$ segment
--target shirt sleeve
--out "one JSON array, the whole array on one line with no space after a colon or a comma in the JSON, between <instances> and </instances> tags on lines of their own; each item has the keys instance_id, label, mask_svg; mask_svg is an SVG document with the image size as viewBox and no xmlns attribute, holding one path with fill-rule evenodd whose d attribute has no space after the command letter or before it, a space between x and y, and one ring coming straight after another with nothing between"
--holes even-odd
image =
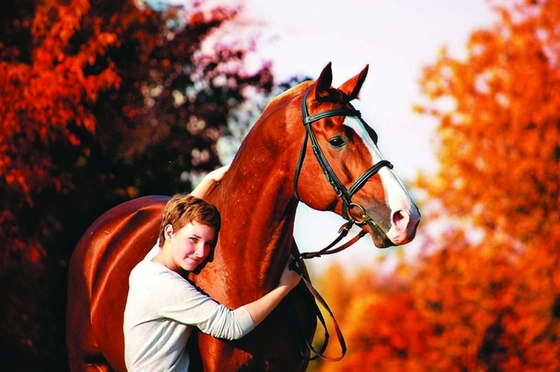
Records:
<instances>
[{"instance_id":1,"label":"shirt sleeve","mask_svg":"<svg viewBox=\"0 0 560 372\"><path fill-rule=\"evenodd\" d=\"M149 283L151 297L154 305L161 316L189 325L195 326L205 333L215 337L230 340L241 338L251 331L254 327L253 320L245 307L232 310L218 303L198 290L188 281L175 272L165 269L158 274L153 282Z\"/></svg>"}]
</instances>

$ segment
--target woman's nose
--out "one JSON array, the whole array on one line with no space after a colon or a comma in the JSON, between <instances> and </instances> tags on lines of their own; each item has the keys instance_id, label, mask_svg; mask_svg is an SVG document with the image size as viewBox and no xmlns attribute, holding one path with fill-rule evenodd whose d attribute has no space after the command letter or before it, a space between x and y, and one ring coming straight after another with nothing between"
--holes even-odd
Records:
<instances>
[{"instance_id":1,"label":"woman's nose","mask_svg":"<svg viewBox=\"0 0 560 372\"><path fill-rule=\"evenodd\" d=\"M195 251L195 255L200 258L204 257L206 253L206 244L202 243L198 244L196 249Z\"/></svg>"}]
</instances>

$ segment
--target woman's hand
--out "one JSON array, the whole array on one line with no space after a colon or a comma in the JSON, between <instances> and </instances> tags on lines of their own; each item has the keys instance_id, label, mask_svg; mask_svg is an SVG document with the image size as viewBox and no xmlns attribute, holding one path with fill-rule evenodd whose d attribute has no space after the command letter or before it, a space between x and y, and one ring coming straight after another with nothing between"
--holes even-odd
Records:
<instances>
[{"instance_id":1,"label":"woman's hand","mask_svg":"<svg viewBox=\"0 0 560 372\"><path fill-rule=\"evenodd\" d=\"M201 199L205 199L207 195L211 192L220 181L229 168L231 163L214 170L208 173L202 180L194 189L190 194Z\"/></svg>"},{"instance_id":2,"label":"woman's hand","mask_svg":"<svg viewBox=\"0 0 560 372\"><path fill-rule=\"evenodd\" d=\"M228 170L231 164L232 163L229 163L208 173L207 177L215 181L215 182L219 182L223 177L224 175Z\"/></svg>"},{"instance_id":3,"label":"woman's hand","mask_svg":"<svg viewBox=\"0 0 560 372\"><path fill-rule=\"evenodd\" d=\"M283 271L279 282L279 286L285 286L289 290L293 289L299 282L301 278L299 274L295 271L289 268L290 263L294 260L294 257L290 255L290 256L286 265Z\"/></svg>"}]
</instances>

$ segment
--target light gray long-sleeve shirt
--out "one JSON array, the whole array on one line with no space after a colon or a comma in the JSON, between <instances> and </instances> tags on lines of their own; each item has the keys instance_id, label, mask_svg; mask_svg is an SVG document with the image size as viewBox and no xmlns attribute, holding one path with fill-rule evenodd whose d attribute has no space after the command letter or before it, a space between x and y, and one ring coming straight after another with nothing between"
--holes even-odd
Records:
<instances>
[{"instance_id":1,"label":"light gray long-sleeve shirt","mask_svg":"<svg viewBox=\"0 0 560 372\"><path fill-rule=\"evenodd\" d=\"M125 360L128 371L187 371L189 366L189 356L185 346L194 326L215 337L231 340L241 338L254 328L253 320L244 306L232 311L200 292L188 281L162 264L151 261L160 248L156 245L144 259L132 271L129 278L129 291L124 314Z\"/></svg>"}]
</instances>

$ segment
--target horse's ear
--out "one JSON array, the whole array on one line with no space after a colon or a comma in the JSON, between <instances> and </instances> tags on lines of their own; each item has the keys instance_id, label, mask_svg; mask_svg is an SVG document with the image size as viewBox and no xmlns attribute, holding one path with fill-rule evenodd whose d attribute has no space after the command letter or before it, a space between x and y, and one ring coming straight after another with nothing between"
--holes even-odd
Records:
<instances>
[{"instance_id":1,"label":"horse's ear","mask_svg":"<svg viewBox=\"0 0 560 372\"><path fill-rule=\"evenodd\" d=\"M358 97L361 88L364 82L368 72L369 65L366 65L364 69L358 74L344 83L339 87L339 90L344 93L347 97L349 102Z\"/></svg>"},{"instance_id":2,"label":"horse's ear","mask_svg":"<svg viewBox=\"0 0 560 372\"><path fill-rule=\"evenodd\" d=\"M332 79L332 73L331 62L329 62L324 68L315 83L315 99L320 101L324 98L328 97L329 93L329 88L331 87Z\"/></svg>"}]
</instances>

